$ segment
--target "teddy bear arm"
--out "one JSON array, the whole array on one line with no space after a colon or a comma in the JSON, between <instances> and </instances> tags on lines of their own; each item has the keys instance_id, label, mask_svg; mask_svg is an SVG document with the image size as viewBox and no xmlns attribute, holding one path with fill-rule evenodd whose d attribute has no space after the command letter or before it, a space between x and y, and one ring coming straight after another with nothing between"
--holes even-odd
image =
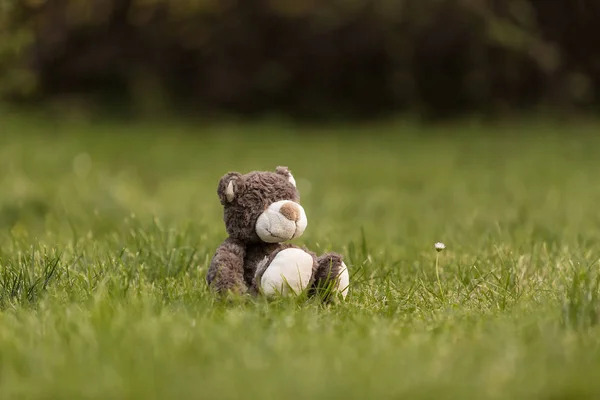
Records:
<instances>
[{"instance_id":1,"label":"teddy bear arm","mask_svg":"<svg viewBox=\"0 0 600 400\"><path fill-rule=\"evenodd\" d=\"M228 238L218 247L209 267L207 275L207 282L217 293L231 292L239 294L247 293L248 288L244 280L244 260L246 253L245 246L241 242Z\"/></svg>"}]
</instances>

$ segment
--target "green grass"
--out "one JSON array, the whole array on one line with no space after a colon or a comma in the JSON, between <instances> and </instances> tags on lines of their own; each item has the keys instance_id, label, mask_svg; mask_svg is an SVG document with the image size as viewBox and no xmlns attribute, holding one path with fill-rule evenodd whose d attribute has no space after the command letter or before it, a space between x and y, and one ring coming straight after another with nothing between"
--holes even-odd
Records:
<instances>
[{"instance_id":1,"label":"green grass","mask_svg":"<svg viewBox=\"0 0 600 400\"><path fill-rule=\"evenodd\" d=\"M386 124L358 127L288 128L269 124L206 126L155 124L68 124L4 115L0 136L0 399L249 398L563 399L600 397L600 197L598 125L511 124L503 127L457 126L421 128L414 125ZM309 220L307 232L297 241L320 253L330 250L342 252L351 271L351 289L347 302L324 306L309 300L218 302L208 291L203 280L212 253L225 236L216 189L219 178L229 170L273 169L278 165L288 165L297 179ZM443 241L448 248L439 255L439 281L435 266L434 242Z\"/></svg>"}]
</instances>

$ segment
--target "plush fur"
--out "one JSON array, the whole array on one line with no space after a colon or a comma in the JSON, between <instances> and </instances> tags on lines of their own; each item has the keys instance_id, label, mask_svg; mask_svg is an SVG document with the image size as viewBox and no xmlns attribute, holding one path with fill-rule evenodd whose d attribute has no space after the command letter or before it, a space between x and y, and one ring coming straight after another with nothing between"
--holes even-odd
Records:
<instances>
[{"instance_id":1,"label":"plush fur","mask_svg":"<svg viewBox=\"0 0 600 400\"><path fill-rule=\"evenodd\" d=\"M286 167L277 167L275 172L263 172L255 171L243 175L237 172L229 172L220 179L217 190L218 196L223 207L223 216L228 237L216 250L207 273L207 282L217 293L252 294L262 294L261 279L279 252L285 249L298 247L286 242L301 235L307 223L304 210L300 204L300 195L296 187L295 179ZM308 249L301 248L313 258L311 277L305 288L309 295L315 295L322 289L336 289L345 299L347 287L339 287L340 272L345 273L347 282L347 269L340 254L328 253L319 257ZM261 226L257 228L258 217L262 218ZM305 273L309 265L302 261ZM266 236L266 240L278 242L270 243L262 239ZM261 235L257 235L257 229L261 230ZM280 257L278 262L288 259ZM268 277L274 276L272 271Z\"/></svg>"}]
</instances>

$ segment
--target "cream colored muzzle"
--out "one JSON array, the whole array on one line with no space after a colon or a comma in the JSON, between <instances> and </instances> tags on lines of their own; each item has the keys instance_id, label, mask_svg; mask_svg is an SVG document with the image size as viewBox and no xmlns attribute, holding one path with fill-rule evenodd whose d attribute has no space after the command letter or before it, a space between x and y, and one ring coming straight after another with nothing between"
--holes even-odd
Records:
<instances>
[{"instance_id":1,"label":"cream colored muzzle","mask_svg":"<svg viewBox=\"0 0 600 400\"><path fill-rule=\"evenodd\" d=\"M283 200L271 204L259 217L256 223L256 232L260 239L268 243L277 243L287 241L301 236L307 226L307 218L304 209L300 204L287 200Z\"/></svg>"}]
</instances>

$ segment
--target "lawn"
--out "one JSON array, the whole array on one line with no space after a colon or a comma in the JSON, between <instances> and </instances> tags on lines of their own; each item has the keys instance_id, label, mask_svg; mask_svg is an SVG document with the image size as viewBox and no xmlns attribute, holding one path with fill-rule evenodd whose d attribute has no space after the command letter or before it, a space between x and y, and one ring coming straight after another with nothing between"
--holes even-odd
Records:
<instances>
[{"instance_id":1,"label":"lawn","mask_svg":"<svg viewBox=\"0 0 600 400\"><path fill-rule=\"evenodd\" d=\"M294 128L281 124L194 125L182 123L66 123L4 114L0 126L0 399L152 399L156 398L261 399L367 398L386 399L549 399L600 398L600 209L600 138L593 137L600 125L532 122L491 127L463 124L427 128L395 122L360 126ZM295 175L309 222L305 234L295 241L318 252L341 251L351 272L351 291L346 301L326 306L302 298L268 302L260 299L221 304L206 288L204 277L213 252L226 235L215 187L224 172L272 169L286 164ZM438 254L433 248L437 240L448 247Z\"/></svg>"}]
</instances>

